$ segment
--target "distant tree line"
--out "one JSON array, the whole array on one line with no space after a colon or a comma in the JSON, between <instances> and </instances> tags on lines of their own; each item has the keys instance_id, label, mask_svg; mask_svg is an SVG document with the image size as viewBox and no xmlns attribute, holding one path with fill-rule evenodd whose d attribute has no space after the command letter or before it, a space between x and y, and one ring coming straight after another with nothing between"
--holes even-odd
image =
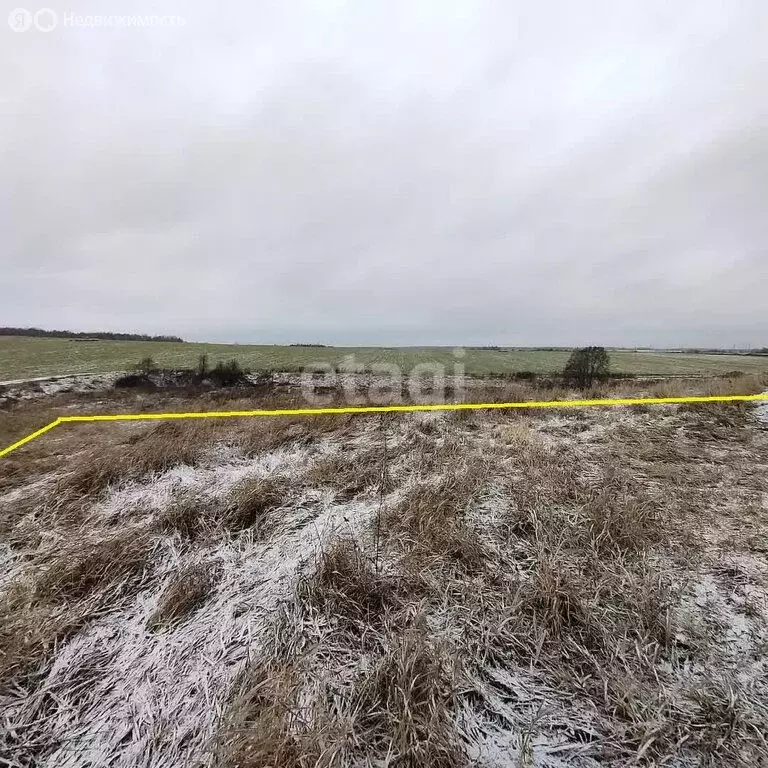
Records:
<instances>
[{"instance_id":1,"label":"distant tree line","mask_svg":"<svg viewBox=\"0 0 768 768\"><path fill-rule=\"evenodd\" d=\"M664 348L653 348L652 351L669 353L688 354L704 354L717 355L740 356L746 356L763 355L768 354L768 347L758 348L691 348L690 347L670 349Z\"/></svg>"},{"instance_id":2,"label":"distant tree line","mask_svg":"<svg viewBox=\"0 0 768 768\"><path fill-rule=\"evenodd\" d=\"M66 330L46 330L35 328L0 327L0 336L17 336L59 338L84 339L112 340L131 341L184 342L184 340L177 336L159 335L154 336L143 334L120 333L110 332L74 332Z\"/></svg>"}]
</instances>

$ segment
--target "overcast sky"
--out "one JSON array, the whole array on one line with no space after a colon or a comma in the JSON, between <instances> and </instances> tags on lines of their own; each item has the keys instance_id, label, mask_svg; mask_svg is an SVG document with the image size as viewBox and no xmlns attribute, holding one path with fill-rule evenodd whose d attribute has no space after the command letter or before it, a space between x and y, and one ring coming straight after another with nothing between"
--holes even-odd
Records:
<instances>
[{"instance_id":1,"label":"overcast sky","mask_svg":"<svg viewBox=\"0 0 768 768\"><path fill-rule=\"evenodd\" d=\"M330 0L90 2L47 0L59 21L52 31L0 29L0 324L178 334L191 340L363 344L449 344L768 345L768 2L764 0L524 0L429 0ZM159 14L183 17L184 24L139 28L77 28L68 14ZM21 0L3 4L5 18Z\"/></svg>"}]
</instances>

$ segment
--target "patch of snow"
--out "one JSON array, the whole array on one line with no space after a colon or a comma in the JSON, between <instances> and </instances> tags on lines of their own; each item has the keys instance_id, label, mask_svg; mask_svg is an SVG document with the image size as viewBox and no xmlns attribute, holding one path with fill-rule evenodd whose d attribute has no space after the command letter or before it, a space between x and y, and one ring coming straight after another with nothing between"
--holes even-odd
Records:
<instances>
[{"instance_id":1,"label":"patch of snow","mask_svg":"<svg viewBox=\"0 0 768 768\"><path fill-rule=\"evenodd\" d=\"M170 503L173 497L181 491L192 491L207 499L218 498L244 479L268 477L277 474L290 478L296 477L305 471L312 457L311 451L303 447L281 448L250 459L239 454L232 448L220 445L216 447L208 462L199 466L180 465L139 482L132 482L114 490L106 500L94 509L94 514L108 519L120 518L132 510L143 509L148 512L161 509Z\"/></svg>"},{"instance_id":2,"label":"patch of snow","mask_svg":"<svg viewBox=\"0 0 768 768\"><path fill-rule=\"evenodd\" d=\"M26 400L58 394L65 392L85 392L110 389L124 372L115 372L113 373L85 374L74 374L4 381L0 385L3 389L0 393L0 401L4 398L11 398L19 400Z\"/></svg>"},{"instance_id":3,"label":"patch of snow","mask_svg":"<svg viewBox=\"0 0 768 768\"><path fill-rule=\"evenodd\" d=\"M600 734L595 728L593 712L532 677L524 670L513 671L490 667L485 670L486 681L472 680L482 699L484 714L474 708L464 708L460 718L461 726L467 737L467 746L471 763L481 768L505 768L509 766L526 765L535 768L560 768L577 765L581 768L597 768L601 763L583 753L589 750L589 743L573 737L577 734L591 738L599 738Z\"/></svg>"}]
</instances>

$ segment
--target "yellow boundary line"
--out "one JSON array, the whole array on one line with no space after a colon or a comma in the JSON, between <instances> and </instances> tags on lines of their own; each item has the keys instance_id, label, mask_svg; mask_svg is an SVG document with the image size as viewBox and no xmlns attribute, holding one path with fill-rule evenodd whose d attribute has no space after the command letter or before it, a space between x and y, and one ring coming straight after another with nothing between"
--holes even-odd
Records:
<instances>
[{"instance_id":1,"label":"yellow boundary line","mask_svg":"<svg viewBox=\"0 0 768 768\"><path fill-rule=\"evenodd\" d=\"M550 401L529 401L498 403L469 403L377 406L260 410L199 412L64 416L59 418L15 443L0 451L0 459L59 425L65 423L166 420L178 419L227 418L337 414L447 411L505 409L555 408L676 404L720 402L750 402L768 400L768 393L753 395L700 396L653 398L630 398Z\"/></svg>"}]
</instances>

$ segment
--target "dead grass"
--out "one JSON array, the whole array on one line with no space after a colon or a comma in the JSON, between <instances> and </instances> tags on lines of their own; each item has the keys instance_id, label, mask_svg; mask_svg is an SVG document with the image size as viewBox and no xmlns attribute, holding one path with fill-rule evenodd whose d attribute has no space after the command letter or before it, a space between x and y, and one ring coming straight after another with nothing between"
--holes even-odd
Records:
<instances>
[{"instance_id":1,"label":"dead grass","mask_svg":"<svg viewBox=\"0 0 768 768\"><path fill-rule=\"evenodd\" d=\"M183 540L196 541L213 537L218 530L221 518L216 503L193 492L183 492L177 494L156 518L155 523L157 529L167 534L179 534Z\"/></svg>"},{"instance_id":2,"label":"dead grass","mask_svg":"<svg viewBox=\"0 0 768 768\"><path fill-rule=\"evenodd\" d=\"M25 485L31 482L37 477L45 475L55 470L60 465L60 457L48 454L41 456L7 456L1 459L3 463L2 467L3 473L0 477L0 492L7 492Z\"/></svg>"},{"instance_id":3,"label":"dead grass","mask_svg":"<svg viewBox=\"0 0 768 768\"><path fill-rule=\"evenodd\" d=\"M185 619L192 615L206 600L212 592L215 586L219 570L214 563L198 563L185 567L176 574L161 595L156 609L148 620L148 628L155 631Z\"/></svg>"},{"instance_id":4,"label":"dead grass","mask_svg":"<svg viewBox=\"0 0 768 768\"><path fill-rule=\"evenodd\" d=\"M655 383L650 387L650 394L655 397L681 397L695 395L737 395L758 394L764 391L768 385L768 374L750 374L746 375L685 379L670 379Z\"/></svg>"},{"instance_id":5,"label":"dead grass","mask_svg":"<svg viewBox=\"0 0 768 768\"><path fill-rule=\"evenodd\" d=\"M25 437L29 434L45 426L55 420L60 414L55 407L49 404L33 406L27 403L22 402L8 407L0 407L0 446L3 448Z\"/></svg>"},{"instance_id":6,"label":"dead grass","mask_svg":"<svg viewBox=\"0 0 768 768\"><path fill-rule=\"evenodd\" d=\"M297 594L300 603L308 609L323 612L344 628L360 633L369 627L379 628L383 625L392 621L392 616L402 604L402 584L382 572L380 568L364 554L356 541L349 537L338 537L320 556L315 570L310 578L302 579L299 583Z\"/></svg>"},{"instance_id":7,"label":"dead grass","mask_svg":"<svg viewBox=\"0 0 768 768\"><path fill-rule=\"evenodd\" d=\"M367 757L388 755L396 765L461 765L467 763L456 715L460 700L480 717L497 722L496 706L487 693L499 689L492 668L524 669L595 716L602 732L586 753L615 766L637 757L646 764L699 758L717 765L756 764L766 754L757 723L765 705L706 685L697 696L681 681L691 658L704 659L714 652L711 638L684 631L679 612L686 581L677 574L677 547L691 544L690 534L664 512L675 508L670 499L653 492L658 475L638 476L629 460L647 448L641 443L620 454L584 454L552 447L522 426L494 451L460 471L469 446L450 440L412 463L415 472L433 472L433 478L422 477L385 508L380 552L359 541L340 539L322 555L313 574L301 584L298 600L310 614L301 621L306 630L320 614L327 625L345 630L331 642L318 637L321 659L344 658L359 643L373 659L364 672L333 688L334 711L315 709L330 689L310 684L319 673L310 663L290 684L291 691L302 691L311 712L301 723L283 719L282 737L301 750L307 733L338 734L340 747L332 756L339 766L355 764L355 743L365 742ZM490 486L503 489L508 503L492 528L479 528L476 512ZM443 631L461 640L444 655L431 641ZM326 759L314 735L308 759ZM672 448L681 466L689 454ZM474 434L485 428L482 418L469 431ZM250 740L261 743L254 729L246 728ZM668 444L671 434L664 434L658 446ZM729 430L741 428L734 422L722 425Z\"/></svg>"},{"instance_id":8,"label":"dead grass","mask_svg":"<svg viewBox=\"0 0 768 768\"><path fill-rule=\"evenodd\" d=\"M209 426L195 424L180 424L171 422L158 424L138 435L131 436L126 444L108 445L71 458L67 473L58 482L56 492L61 504L75 508L89 505L111 486L130 480L138 480L152 474L162 472L180 464L194 465L199 461L207 446L206 439L211 439L214 434Z\"/></svg>"},{"instance_id":9,"label":"dead grass","mask_svg":"<svg viewBox=\"0 0 768 768\"><path fill-rule=\"evenodd\" d=\"M376 492L381 489L382 475L382 453L374 449L353 456L336 454L318 459L311 467L304 478L310 486L329 487L335 491L338 499L342 501L349 501L367 492Z\"/></svg>"},{"instance_id":10,"label":"dead grass","mask_svg":"<svg viewBox=\"0 0 768 768\"><path fill-rule=\"evenodd\" d=\"M182 492L176 496L157 518L156 524L159 529L168 533L178 533L182 538L193 541L219 536L224 532L237 533L251 528L258 537L268 533L270 514L284 503L289 491L287 483L280 478L249 478L234 486L224 499L210 499L193 492Z\"/></svg>"},{"instance_id":11,"label":"dead grass","mask_svg":"<svg viewBox=\"0 0 768 768\"><path fill-rule=\"evenodd\" d=\"M703 755L713 764L759 765L764 764L768 749L765 726L768 721L768 707L756 691L745 688L733 674L709 679L704 685L691 690L690 697L695 705L682 719L679 737L692 735Z\"/></svg>"},{"instance_id":12,"label":"dead grass","mask_svg":"<svg viewBox=\"0 0 768 768\"><path fill-rule=\"evenodd\" d=\"M229 530L236 532L251 528L263 534L267 527L268 515L283 504L289 491L287 483L283 480L271 478L249 479L235 487L231 494L224 513L224 524Z\"/></svg>"},{"instance_id":13,"label":"dead grass","mask_svg":"<svg viewBox=\"0 0 768 768\"><path fill-rule=\"evenodd\" d=\"M87 455L78 458L74 465L65 477L58 483L57 494L68 498L92 501L92 497L98 496L112 484L125 477L128 463L118 455L110 451L94 451Z\"/></svg>"},{"instance_id":14,"label":"dead grass","mask_svg":"<svg viewBox=\"0 0 768 768\"><path fill-rule=\"evenodd\" d=\"M487 384L477 384L465 390L464 402L515 402L557 400L568 399L574 392L553 382L531 382L502 380L491 385ZM510 419L516 419L519 415L527 414L535 417L542 412L535 410L525 411L512 409L507 414ZM468 417L459 415L472 412L457 411L454 417L460 421ZM606 396L608 389L599 390Z\"/></svg>"},{"instance_id":15,"label":"dead grass","mask_svg":"<svg viewBox=\"0 0 768 768\"><path fill-rule=\"evenodd\" d=\"M644 551L659 541L663 533L663 523L661 518L659 501L651 498L641 486L616 465L608 465L605 470L603 482L599 488L592 491L582 508L594 549L602 554L613 549L623 553Z\"/></svg>"},{"instance_id":16,"label":"dead grass","mask_svg":"<svg viewBox=\"0 0 768 768\"><path fill-rule=\"evenodd\" d=\"M92 616L105 609L117 606L121 598L133 594L145 575L153 549L153 542L147 531L126 531L102 539L98 534L70 540L37 555L30 564L26 575L14 580L4 592L0 601L0 690L24 680L27 675L39 670L61 641L80 629Z\"/></svg>"},{"instance_id":17,"label":"dead grass","mask_svg":"<svg viewBox=\"0 0 768 768\"><path fill-rule=\"evenodd\" d=\"M753 406L745 403L706 403L681 406L682 413L689 413L689 419L683 424L683 430L699 441L716 442L748 442L751 437L751 432L748 428L749 414Z\"/></svg>"},{"instance_id":18,"label":"dead grass","mask_svg":"<svg viewBox=\"0 0 768 768\"><path fill-rule=\"evenodd\" d=\"M38 599L69 600L81 598L94 590L112 584L125 589L133 579L140 578L152 550L153 542L148 532L144 530L123 531L104 538L98 535L64 543L52 557L46 557L37 565L33 596Z\"/></svg>"},{"instance_id":19,"label":"dead grass","mask_svg":"<svg viewBox=\"0 0 768 768\"><path fill-rule=\"evenodd\" d=\"M292 662L267 662L252 665L242 677L213 750L214 764L220 768L303 768L307 766L338 766L343 764L348 742L352 735L352 726L346 727L329 697L322 695L323 686L316 686L319 695L311 696L309 707L301 702L303 679L301 670Z\"/></svg>"},{"instance_id":20,"label":"dead grass","mask_svg":"<svg viewBox=\"0 0 768 768\"><path fill-rule=\"evenodd\" d=\"M0 477L0 490L17 487L35 477L62 468L68 469L83 451L83 447L98 441L99 450L85 450L82 460L87 464L110 462L123 467L113 438L123 425L81 425L59 427L15 452L2 460L3 471ZM160 395L150 401L136 402L134 397L126 393L110 392L108 398L102 393L63 394L16 403L0 410L0 447L5 447L48 424L61 415L83 412L92 413L151 410L150 405L160 409L169 403ZM132 463L137 471L154 471L171 462L185 462L192 456L195 441L201 442L201 432L210 428L210 424L185 423L153 424L132 441L137 446L131 462L126 462L125 470ZM62 467L62 453L69 459L69 467ZM185 403L190 411L197 409L192 401ZM91 435L91 440L84 439L87 432ZM93 470L94 479L100 472ZM80 479L87 485L87 477Z\"/></svg>"},{"instance_id":21,"label":"dead grass","mask_svg":"<svg viewBox=\"0 0 768 768\"><path fill-rule=\"evenodd\" d=\"M183 423L173 421L161 423L148 429L145 433L128 440L130 450L126 452L127 464L131 470L140 474L163 471L179 464L194 465L199 459L204 449L218 434L217 427L222 426L211 421L192 421Z\"/></svg>"},{"instance_id":22,"label":"dead grass","mask_svg":"<svg viewBox=\"0 0 768 768\"><path fill-rule=\"evenodd\" d=\"M287 417L276 417L267 419L254 419L253 422L242 428L238 436L238 446L248 455L257 455L293 444L311 444L313 437L306 423L299 419Z\"/></svg>"},{"instance_id":23,"label":"dead grass","mask_svg":"<svg viewBox=\"0 0 768 768\"><path fill-rule=\"evenodd\" d=\"M142 533L92 530L54 550L45 536L28 540L17 556L29 558L28 573L5 590L0 607L0 674L6 692L33 680L62 643L95 617L124 607L146 581L157 534L172 534L184 566L166 583L147 628L183 644L186 630L211 617L207 600L222 587L215 566L198 561L202 547L232 546L234 564L285 546L281 516L290 514L292 493L306 495L306 482L336 490L336 502L377 494L381 510L362 531L325 538L351 507L370 508L372 504L348 505L316 529L321 552L303 568L294 594L278 607L279 620L265 637L252 613L243 622L249 661L229 697L204 706L224 707L211 752L220 766L481 766L473 751L487 735L501 733L520 746L506 764L546 764L538 745L553 744L565 765L768 765L763 723L768 719L768 691L754 664L767 645L759 579L750 577L754 595L737 612L753 631L736 650L728 648L729 614L715 615L715 603L699 608L690 597L700 570L724 582L747 583L732 563L714 563L730 551L765 562L759 547L768 441L752 424L747 408L708 409L667 408L652 417L629 411L582 413L568 419L526 414L473 414L427 427L393 421L387 425L390 449L383 453L370 422L348 421L339 428L264 420L247 439L239 432L230 442L250 441L253 453L316 442L322 459L296 482L281 476L244 481L222 497L181 493ZM198 458L184 453L182 433L150 429L125 446L133 464L112 474L107 456L63 480L73 495L92 500L113 484ZM133 457L137 446L150 447L146 459ZM30 522L39 529L48 518L41 513Z\"/></svg>"},{"instance_id":24,"label":"dead grass","mask_svg":"<svg viewBox=\"0 0 768 768\"><path fill-rule=\"evenodd\" d=\"M399 504L386 510L383 520L384 533L391 546L401 552L407 560L406 569L412 571L420 571L424 575L427 571L449 567L456 567L472 572L482 568L485 562L485 553L479 537L467 520L467 513L473 494L482 483L482 475L466 471L451 477L445 477L434 483L419 483L409 490Z\"/></svg>"},{"instance_id":25,"label":"dead grass","mask_svg":"<svg viewBox=\"0 0 768 768\"><path fill-rule=\"evenodd\" d=\"M278 416L253 419L238 432L237 445L248 455L257 455L291 445L312 445L332 435L342 438L356 428L360 428L366 421L365 417L349 414L345 415L313 415L301 417ZM274 407L285 407L285 403L280 403ZM293 404L293 407L302 407L302 404Z\"/></svg>"},{"instance_id":26,"label":"dead grass","mask_svg":"<svg viewBox=\"0 0 768 768\"><path fill-rule=\"evenodd\" d=\"M58 468L61 463L61 458L51 439L56 430L0 459L0 492L5 492L22 486ZM56 408L48 405L35 408L25 403L6 409L0 408L0 448L4 448L52 422L60 415Z\"/></svg>"},{"instance_id":27,"label":"dead grass","mask_svg":"<svg viewBox=\"0 0 768 768\"><path fill-rule=\"evenodd\" d=\"M382 655L372 670L358 678L352 696L352 710L359 713L357 728L371 751L383 755L392 755L394 764L410 768L433 765L437 768L455 768L467 764L467 756L455 727L455 710L459 672L456 658L449 649L435 644L424 630L411 629L395 639Z\"/></svg>"},{"instance_id":28,"label":"dead grass","mask_svg":"<svg viewBox=\"0 0 768 768\"><path fill-rule=\"evenodd\" d=\"M319 556L312 573L299 581L296 596L297 615L295 627L321 624L331 631L336 654L357 648L365 651L368 659L365 670L353 670L334 682L324 677L323 668L328 662L323 644L314 660L300 653L276 654L267 667L262 660L247 671L220 734L219 754L222 764L249 766L347 765L374 755L400 766L460 766L468 761L456 727L454 709L458 674L457 659L448 646L431 641L421 611L425 595L418 565L435 565L440 556L460 560L463 568L480 560L464 516L472 490L481 484L482 475L473 464L474 472L465 470L452 484L416 486L386 519L387 539L393 548L384 563L375 547L366 553L359 542L346 535L335 539ZM398 563L413 560L407 567L392 566L392 553ZM456 545L455 536L464 531L464 546ZM347 487L346 476L339 485Z\"/></svg>"},{"instance_id":29,"label":"dead grass","mask_svg":"<svg viewBox=\"0 0 768 768\"><path fill-rule=\"evenodd\" d=\"M383 630L384 645L373 652L374 659L365 670L358 669L343 677L333 677L322 670L322 657L303 656L263 659L250 665L241 677L214 747L215 765L249 768L357 765L375 755L393 765L413 767L430 765L452 768L466 764L466 754L454 727L455 660L447 649L430 641L425 630L411 629L400 635Z\"/></svg>"}]
</instances>

